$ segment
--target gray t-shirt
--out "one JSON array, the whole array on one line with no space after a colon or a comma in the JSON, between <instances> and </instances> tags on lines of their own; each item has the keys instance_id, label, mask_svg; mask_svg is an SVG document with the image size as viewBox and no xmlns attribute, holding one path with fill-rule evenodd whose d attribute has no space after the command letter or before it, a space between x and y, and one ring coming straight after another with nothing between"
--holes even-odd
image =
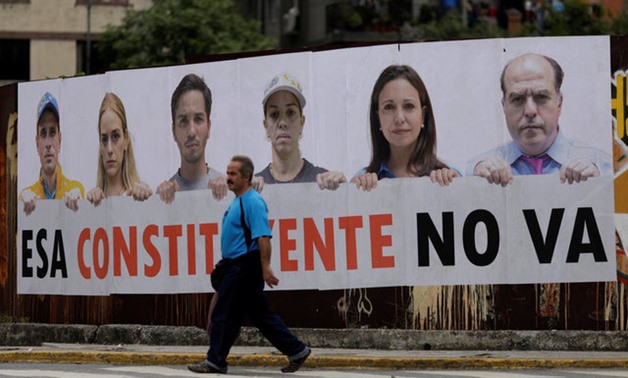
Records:
<instances>
[{"instance_id":1,"label":"gray t-shirt","mask_svg":"<svg viewBox=\"0 0 628 378\"><path fill-rule=\"evenodd\" d=\"M269 184L282 183L299 183L316 182L316 176L320 173L324 173L328 171L327 169L315 166L306 159L303 159L304 163L302 168L295 178L289 181L279 181L275 180L270 171L270 164L265 168L261 171L255 174L255 176L259 176L263 178L265 183Z\"/></svg>"},{"instance_id":2,"label":"gray t-shirt","mask_svg":"<svg viewBox=\"0 0 628 378\"><path fill-rule=\"evenodd\" d=\"M180 176L179 171L171 177L170 181L176 181L179 186L179 191L200 190L204 189L208 189L208 185L209 181L221 177L225 177L225 175L217 171L210 167L209 166L207 174L200 178L195 180L187 180Z\"/></svg>"}]
</instances>

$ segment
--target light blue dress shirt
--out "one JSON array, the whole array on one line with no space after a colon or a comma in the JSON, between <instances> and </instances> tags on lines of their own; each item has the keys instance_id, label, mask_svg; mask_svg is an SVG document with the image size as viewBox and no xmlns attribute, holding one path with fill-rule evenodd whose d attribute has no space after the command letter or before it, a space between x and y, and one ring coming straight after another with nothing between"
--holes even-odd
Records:
<instances>
[{"instance_id":1,"label":"light blue dress shirt","mask_svg":"<svg viewBox=\"0 0 628 378\"><path fill-rule=\"evenodd\" d=\"M550 174L559 173L562 164L571 161L581 161L590 162L596 165L600 171L600 175L613 175L613 169L611 155L591 146L579 141L568 139L559 131L553 144L545 153L549 158L544 161L542 171L543 174ZM482 154L468 161L465 173L469 176L473 175L473 170L478 163L492 156L499 156L509 163L515 176L520 175L534 175L535 171L530 163L521 158L523 154L517 145L512 141L506 144Z\"/></svg>"}]
</instances>

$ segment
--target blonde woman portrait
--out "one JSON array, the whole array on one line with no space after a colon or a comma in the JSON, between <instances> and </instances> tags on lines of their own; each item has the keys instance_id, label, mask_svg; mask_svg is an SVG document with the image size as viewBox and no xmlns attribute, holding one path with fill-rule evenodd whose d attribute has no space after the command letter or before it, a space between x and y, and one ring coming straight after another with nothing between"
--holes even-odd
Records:
<instances>
[{"instance_id":1,"label":"blonde woman portrait","mask_svg":"<svg viewBox=\"0 0 628 378\"><path fill-rule=\"evenodd\" d=\"M130 134L128 128L125 108L120 98L115 93L107 93L104 97L100 107L98 124L99 148L98 169L96 187L90 190L87 195L87 200L97 206L106 198L115 196L128 195L139 201L144 201L152 195L152 191L149 186L141 182L137 171Z\"/></svg>"}]
</instances>

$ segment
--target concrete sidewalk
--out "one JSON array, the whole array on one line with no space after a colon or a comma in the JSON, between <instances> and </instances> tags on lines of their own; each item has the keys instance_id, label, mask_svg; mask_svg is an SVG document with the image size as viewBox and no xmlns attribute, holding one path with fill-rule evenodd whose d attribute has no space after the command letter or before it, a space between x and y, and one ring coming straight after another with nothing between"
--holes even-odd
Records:
<instances>
[{"instance_id":1,"label":"concrete sidewalk","mask_svg":"<svg viewBox=\"0 0 628 378\"><path fill-rule=\"evenodd\" d=\"M347 369L376 368L383 369L482 369L519 368L523 369L546 368L628 368L628 352L520 351L411 351L360 349L313 348L313 353L306 363L307 367L320 368ZM64 344L46 343L37 347L0 347L0 362L106 363L128 365L183 365L197 363L205 358L206 347L194 346L107 345L87 344ZM248 366L279 367L285 365L287 358L271 347L255 347L237 346L232 349L228 362L233 366Z\"/></svg>"},{"instance_id":2,"label":"concrete sidewalk","mask_svg":"<svg viewBox=\"0 0 628 378\"><path fill-rule=\"evenodd\" d=\"M448 368L467 369L492 368L628 368L628 332L566 331L425 331L374 329L293 329L295 333L314 350L305 366L324 368L440 369ZM179 365L195 363L204 360L208 342L206 331L193 327L180 327L124 325L87 326L83 325L0 324L0 362L38 362L105 363L136 365ZM256 329L244 328L238 343L232 350L229 363L235 366L284 366L287 359L268 344Z\"/></svg>"}]
</instances>

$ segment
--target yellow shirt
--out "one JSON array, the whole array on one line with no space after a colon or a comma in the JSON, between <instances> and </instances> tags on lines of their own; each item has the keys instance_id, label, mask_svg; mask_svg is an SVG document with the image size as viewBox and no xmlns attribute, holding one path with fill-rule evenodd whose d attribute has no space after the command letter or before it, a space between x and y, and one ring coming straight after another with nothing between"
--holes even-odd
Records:
<instances>
[{"instance_id":1,"label":"yellow shirt","mask_svg":"<svg viewBox=\"0 0 628 378\"><path fill-rule=\"evenodd\" d=\"M61 167L58 163L56 173L56 191L54 199L63 199L65 194L70 191L77 188L80 190L81 198L82 200L84 197L84 188L82 184L78 181L69 179L67 177L63 176ZM41 176L37 182L21 191L19 196L20 200L24 191L29 189L35 193L40 199L46 199L44 187L44 180Z\"/></svg>"}]
</instances>

